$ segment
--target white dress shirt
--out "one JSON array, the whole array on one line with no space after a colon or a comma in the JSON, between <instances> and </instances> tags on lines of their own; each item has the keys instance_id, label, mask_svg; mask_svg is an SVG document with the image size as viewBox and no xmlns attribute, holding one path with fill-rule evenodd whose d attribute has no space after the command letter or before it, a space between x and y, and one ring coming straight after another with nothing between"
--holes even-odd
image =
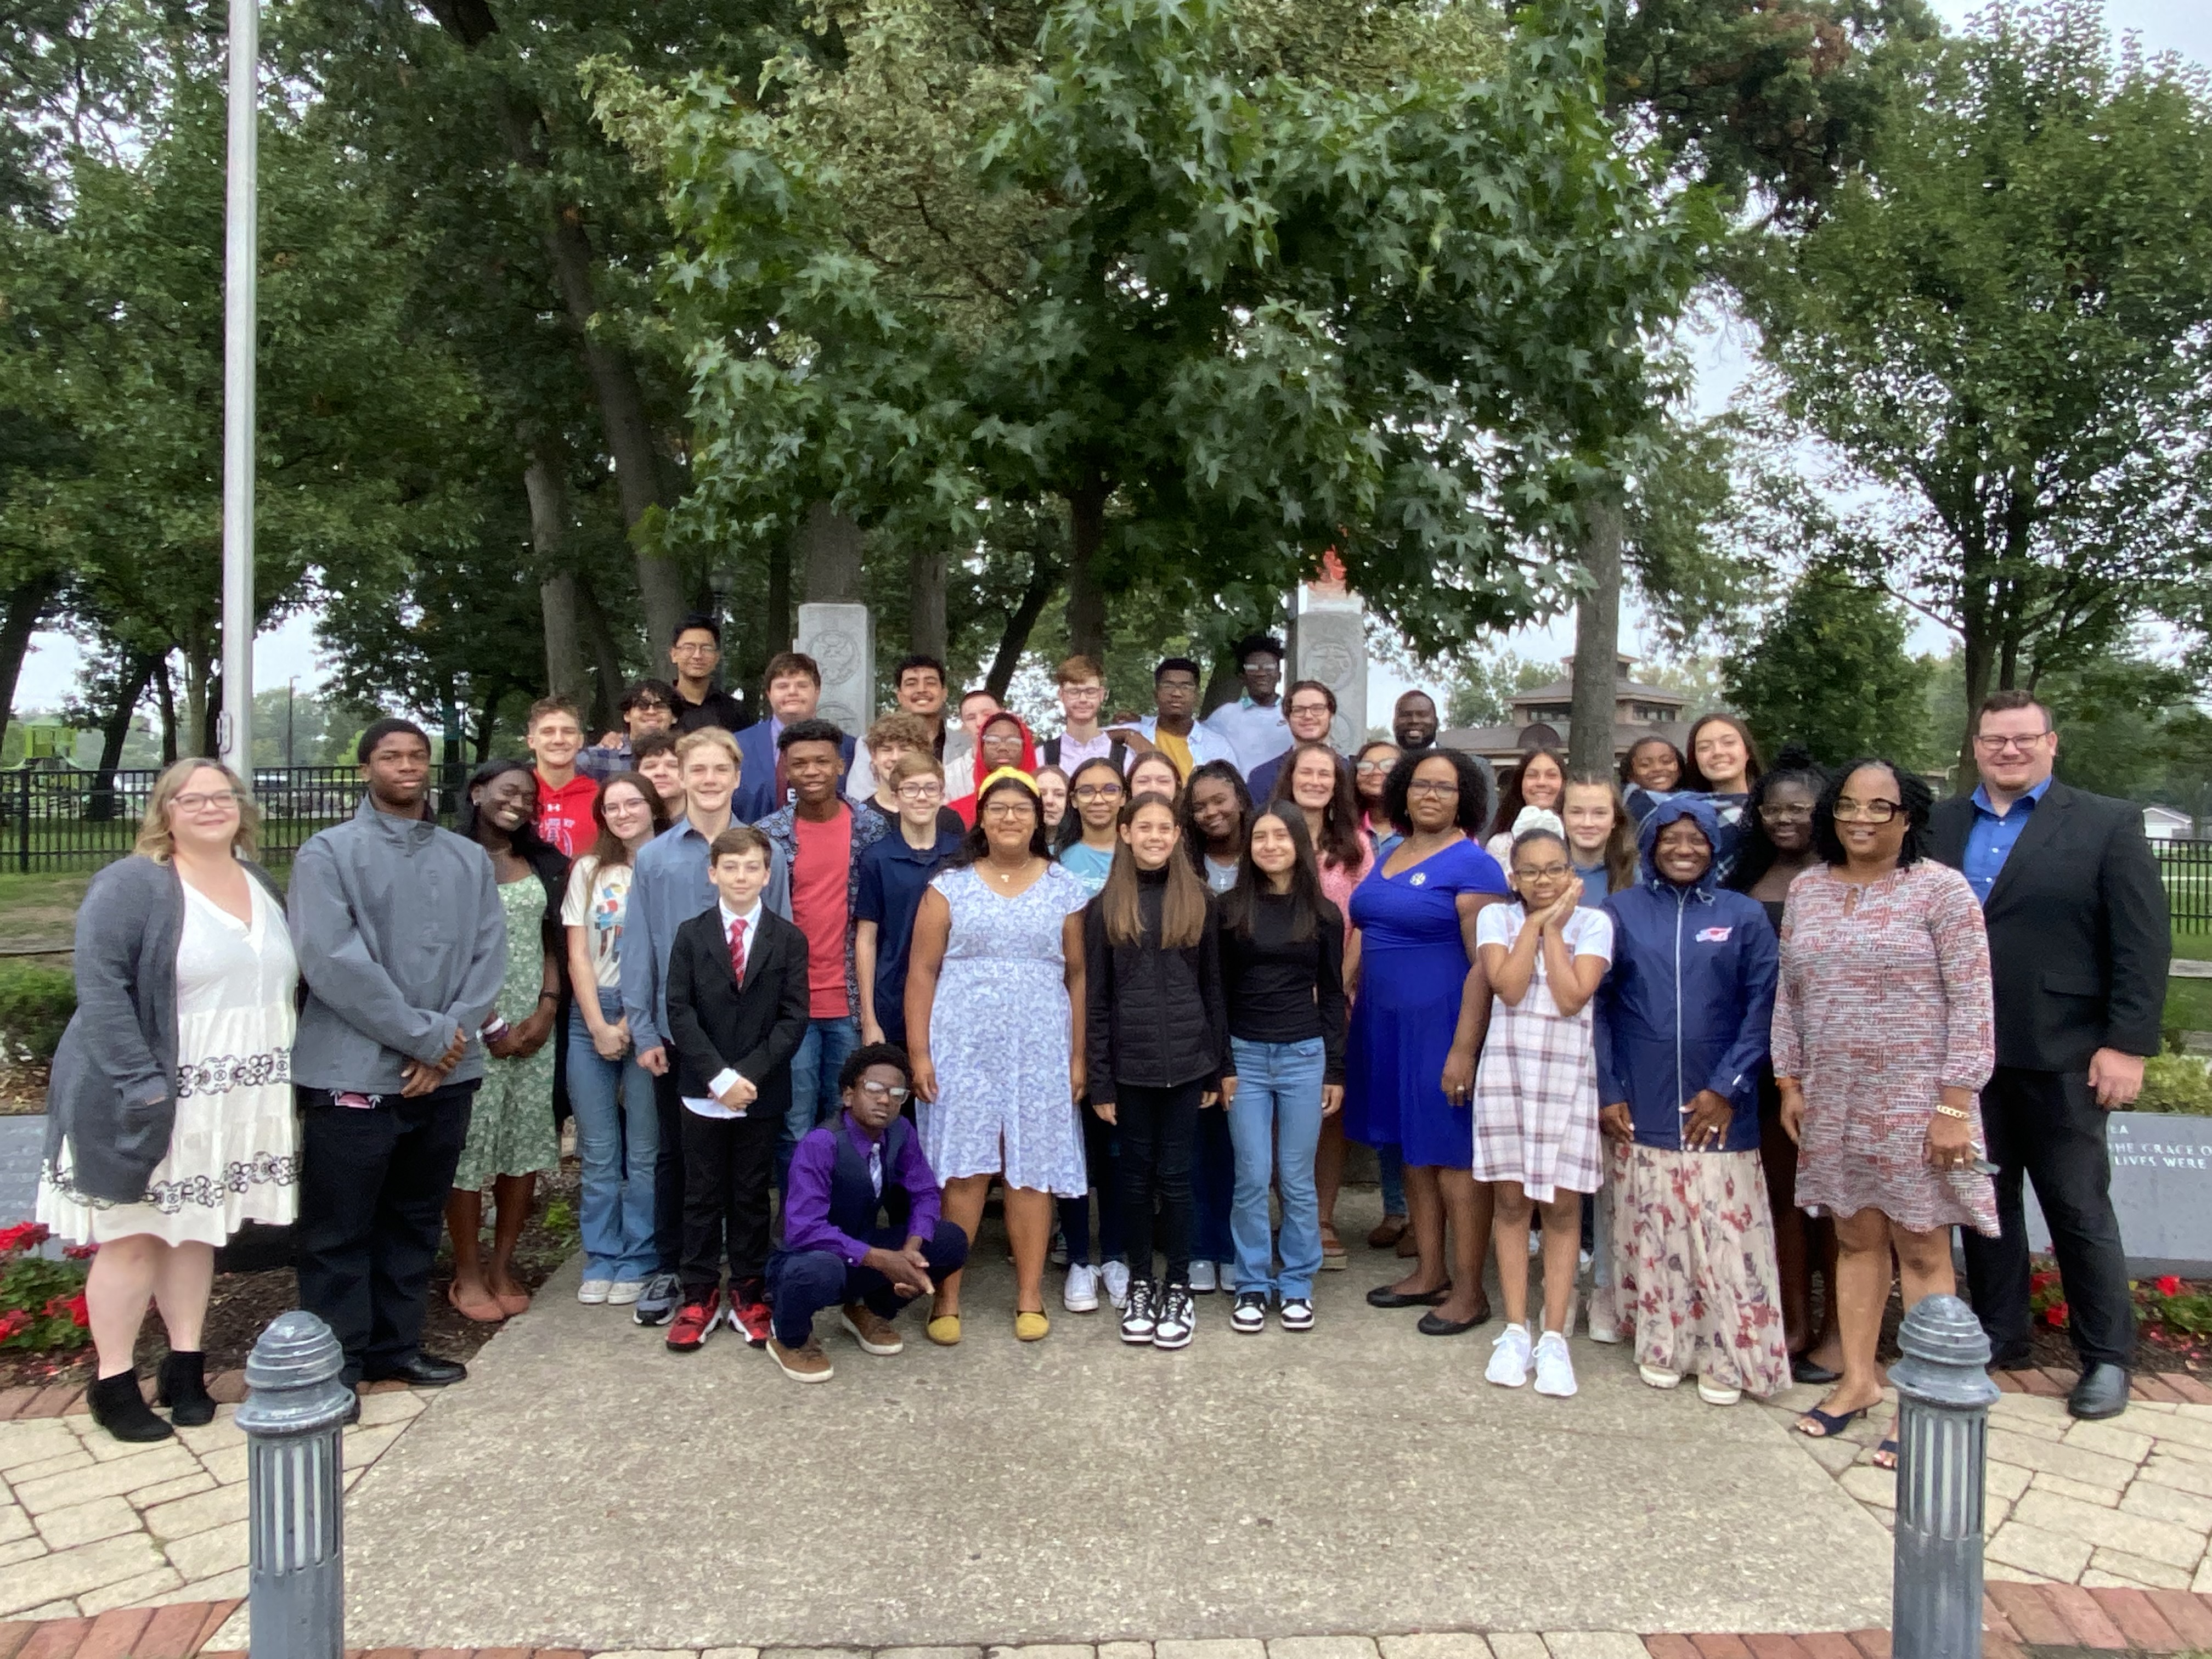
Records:
<instances>
[{"instance_id":1,"label":"white dress shirt","mask_svg":"<svg viewBox=\"0 0 2212 1659\"><path fill-rule=\"evenodd\" d=\"M731 1108L720 1099L741 1076L734 1068L726 1066L709 1082L709 1097L683 1097L684 1106L702 1117L738 1118L746 1115L745 1107ZM748 911L741 913L732 910L726 901L718 901L717 909L726 945L734 924L743 919L746 927L738 950L737 966L748 969L763 908L757 899Z\"/></svg>"}]
</instances>

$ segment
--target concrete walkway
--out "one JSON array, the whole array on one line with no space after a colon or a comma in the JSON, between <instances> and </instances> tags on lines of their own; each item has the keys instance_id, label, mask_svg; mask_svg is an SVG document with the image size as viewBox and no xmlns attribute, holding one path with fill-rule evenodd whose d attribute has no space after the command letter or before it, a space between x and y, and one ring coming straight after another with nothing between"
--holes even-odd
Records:
<instances>
[{"instance_id":1,"label":"concrete walkway","mask_svg":"<svg viewBox=\"0 0 2212 1659\"><path fill-rule=\"evenodd\" d=\"M1492 1327L1460 1340L1418 1336L1411 1313L1376 1314L1360 1297L1391 1272L1388 1258L1355 1248L1352 1272L1322 1275L1317 1331L1240 1338L1228 1330L1226 1297L1202 1297L1198 1341L1180 1355L1123 1348L1107 1315L1054 1315L1051 1338L1025 1347L1011 1337L1012 1276L988 1233L968 1292L968 1340L953 1351L929 1346L909 1316L904 1355L872 1360L823 1321L836 1380L802 1389L726 1330L696 1356L675 1357L620 1310L576 1305L573 1265L478 1358L471 1382L437 1399L363 1478L349 1503L349 1641L367 1647L526 1645L599 1650L1006 1644L1427 1631L1837 1631L1887 1620L1890 1537L1879 1521L1796 1444L1778 1416L1749 1405L1723 1411L1642 1387L1621 1350L1576 1344L1582 1395L1563 1402L1483 1383ZM1345 1231L1357 1240L1370 1222L1353 1205Z\"/></svg>"}]
</instances>

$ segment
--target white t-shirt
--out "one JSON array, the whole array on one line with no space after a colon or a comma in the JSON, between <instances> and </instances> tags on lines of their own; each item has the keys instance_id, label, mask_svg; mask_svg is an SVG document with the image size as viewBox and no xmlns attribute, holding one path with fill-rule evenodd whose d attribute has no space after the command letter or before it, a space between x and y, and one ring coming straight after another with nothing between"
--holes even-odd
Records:
<instances>
[{"instance_id":1,"label":"white t-shirt","mask_svg":"<svg viewBox=\"0 0 2212 1659\"><path fill-rule=\"evenodd\" d=\"M1562 932L1571 957L1596 956L1609 963L1613 960L1613 929L1611 914L1601 908L1578 907L1566 921ZM1528 915L1524 904L1516 901L1486 906L1477 912L1477 945L1496 945L1510 951ZM1543 1002L1540 1007L1530 1008L1530 997L1524 997L1522 1006L1529 1012L1553 1012L1541 948L1534 957L1530 994L1543 987Z\"/></svg>"},{"instance_id":2,"label":"white t-shirt","mask_svg":"<svg viewBox=\"0 0 2212 1659\"><path fill-rule=\"evenodd\" d=\"M629 863L601 868L598 860L588 853L573 864L562 910L563 926L586 928L595 983L605 989L620 989L620 975L617 953L634 870Z\"/></svg>"}]
</instances>

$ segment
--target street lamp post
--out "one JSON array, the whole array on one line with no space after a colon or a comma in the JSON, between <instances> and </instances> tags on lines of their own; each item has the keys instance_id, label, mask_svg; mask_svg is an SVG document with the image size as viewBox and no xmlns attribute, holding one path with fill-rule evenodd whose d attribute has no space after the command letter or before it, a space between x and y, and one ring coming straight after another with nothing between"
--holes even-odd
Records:
<instances>
[{"instance_id":1,"label":"street lamp post","mask_svg":"<svg viewBox=\"0 0 2212 1659\"><path fill-rule=\"evenodd\" d=\"M256 296L258 255L258 0L229 0L228 145L225 216L223 467L222 592L223 704L218 731L218 756L252 787L251 732L254 617L253 548Z\"/></svg>"}]
</instances>

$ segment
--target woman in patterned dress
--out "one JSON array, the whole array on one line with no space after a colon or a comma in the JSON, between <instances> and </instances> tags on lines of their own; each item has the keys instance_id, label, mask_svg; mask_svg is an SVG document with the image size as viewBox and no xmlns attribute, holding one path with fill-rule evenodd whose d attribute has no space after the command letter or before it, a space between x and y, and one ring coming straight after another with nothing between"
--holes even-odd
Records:
<instances>
[{"instance_id":1,"label":"woman in patterned dress","mask_svg":"<svg viewBox=\"0 0 2212 1659\"><path fill-rule=\"evenodd\" d=\"M489 1063L471 1107L468 1132L446 1209L455 1265L447 1299L465 1318L492 1322L527 1310L531 1297L512 1273L512 1258L533 1200L537 1173L558 1169L560 1151L552 1101L555 1051L551 1042L560 999L565 946L560 920L568 861L535 834L536 775L526 762L489 762L471 776L458 831L484 848L493 863L507 927L506 971L492 1024L483 1032ZM493 1250L488 1265L480 1250L483 1186L491 1184L496 1206Z\"/></svg>"},{"instance_id":2,"label":"woman in patterned dress","mask_svg":"<svg viewBox=\"0 0 2212 1659\"><path fill-rule=\"evenodd\" d=\"M169 1342L156 1397L178 1425L205 1425L216 1413L203 1377L202 1328L212 1280L214 1249L247 1220L282 1225L294 1219L299 1167L289 1075L297 974L280 895L252 860L258 816L237 775L212 760L188 759L173 763L155 784L134 854L95 875L76 920L76 1008L53 1060L37 1218L67 1241L99 1245L85 1291L99 1372L87 1399L93 1418L121 1441L168 1437L173 1429L145 1405L134 1373L133 1350L149 1298L159 1306Z\"/></svg>"},{"instance_id":3,"label":"woman in patterned dress","mask_svg":"<svg viewBox=\"0 0 2212 1659\"><path fill-rule=\"evenodd\" d=\"M1798 1419L1800 1431L1818 1438L1836 1435L1881 1395L1875 1355L1895 1249L1907 1310L1927 1294L1954 1292L1951 1227L1962 1223L1993 1237L1999 1231L1990 1178L1975 1169L1983 1143L1977 1098L1993 1066L1992 991L1983 915L1964 876L1923 857L1931 794L1924 782L1885 760L1864 760L1836 774L1815 805L1813 834L1822 860L1796 878L1786 899L1771 1043L1782 1125L1800 1146L1796 1200L1808 1212L1832 1215L1837 1224L1843 1376L1821 1405ZM1876 1462L1893 1467L1894 1442L1884 1442Z\"/></svg>"},{"instance_id":4,"label":"woman in patterned dress","mask_svg":"<svg viewBox=\"0 0 2212 1659\"><path fill-rule=\"evenodd\" d=\"M1000 1176L1017 1282L1015 1335L1036 1340L1049 1331L1042 1288L1055 1196L1077 1197L1088 1190L1077 1103L1084 1092L1081 1031L1084 959L1081 913L1089 898L1079 880L1049 859L1038 794L1028 775L1005 768L986 777L976 796L976 826L923 896L915 925L906 989L907 1028L919 1125L928 1164L945 1184L944 1214L975 1239L992 1177ZM940 1282L926 1334L944 1346L960 1340L962 1272Z\"/></svg>"}]
</instances>

